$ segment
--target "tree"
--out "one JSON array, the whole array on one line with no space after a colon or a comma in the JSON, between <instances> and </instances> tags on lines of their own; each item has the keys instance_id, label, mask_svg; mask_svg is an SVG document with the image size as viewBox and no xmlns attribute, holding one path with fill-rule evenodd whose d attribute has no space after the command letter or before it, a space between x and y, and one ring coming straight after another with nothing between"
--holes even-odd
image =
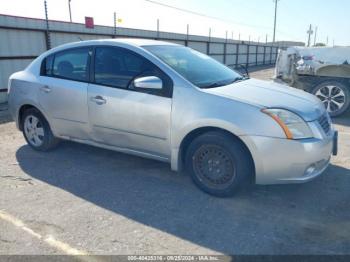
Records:
<instances>
[{"instance_id":1,"label":"tree","mask_svg":"<svg viewBox=\"0 0 350 262\"><path fill-rule=\"evenodd\" d=\"M317 43L313 46L316 47L324 47L327 45L323 43Z\"/></svg>"}]
</instances>

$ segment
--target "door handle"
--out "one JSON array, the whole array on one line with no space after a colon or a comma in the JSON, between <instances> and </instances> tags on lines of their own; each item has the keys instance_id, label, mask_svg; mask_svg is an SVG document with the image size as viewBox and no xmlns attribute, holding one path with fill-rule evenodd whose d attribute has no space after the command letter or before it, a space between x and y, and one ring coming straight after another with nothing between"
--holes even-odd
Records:
<instances>
[{"instance_id":1,"label":"door handle","mask_svg":"<svg viewBox=\"0 0 350 262\"><path fill-rule=\"evenodd\" d=\"M97 97L92 97L91 100L92 101L99 105L107 104L105 103L108 101L101 96L95 96Z\"/></svg>"},{"instance_id":2,"label":"door handle","mask_svg":"<svg viewBox=\"0 0 350 262\"><path fill-rule=\"evenodd\" d=\"M43 86L39 89L42 89L40 90L46 93L50 93L51 92L51 88L49 86L45 85L46 86Z\"/></svg>"}]
</instances>

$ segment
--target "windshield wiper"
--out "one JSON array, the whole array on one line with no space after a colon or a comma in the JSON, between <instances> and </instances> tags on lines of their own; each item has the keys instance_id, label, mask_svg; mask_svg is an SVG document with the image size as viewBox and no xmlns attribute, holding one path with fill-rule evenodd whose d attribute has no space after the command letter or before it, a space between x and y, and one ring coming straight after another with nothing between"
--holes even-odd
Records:
<instances>
[{"instance_id":1,"label":"windshield wiper","mask_svg":"<svg viewBox=\"0 0 350 262\"><path fill-rule=\"evenodd\" d=\"M218 87L224 86L226 85L224 82L224 84L221 82L215 82L209 85L201 86L201 88L206 89L208 89Z\"/></svg>"},{"instance_id":2,"label":"windshield wiper","mask_svg":"<svg viewBox=\"0 0 350 262\"><path fill-rule=\"evenodd\" d=\"M245 77L241 76L243 77L238 77L233 80L227 81L219 81L209 84L210 85L201 86L201 88L206 89L208 89L218 87L229 85L237 82L243 81L248 79L249 78Z\"/></svg>"},{"instance_id":3,"label":"windshield wiper","mask_svg":"<svg viewBox=\"0 0 350 262\"><path fill-rule=\"evenodd\" d=\"M238 82L250 79L250 78L246 76L241 76L243 77L238 77L230 84L237 82Z\"/></svg>"}]
</instances>

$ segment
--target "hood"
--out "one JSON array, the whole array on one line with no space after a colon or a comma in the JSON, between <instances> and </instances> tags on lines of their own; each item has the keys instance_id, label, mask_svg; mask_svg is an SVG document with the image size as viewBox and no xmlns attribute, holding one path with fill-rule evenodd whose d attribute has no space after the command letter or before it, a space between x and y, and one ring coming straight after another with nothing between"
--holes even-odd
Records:
<instances>
[{"instance_id":1,"label":"hood","mask_svg":"<svg viewBox=\"0 0 350 262\"><path fill-rule=\"evenodd\" d=\"M313 121L319 118L325 111L323 104L314 96L304 91L276 83L252 79L247 80L231 84L226 86L202 90L205 92L254 105L264 108L283 108L298 114L306 121Z\"/></svg>"}]
</instances>

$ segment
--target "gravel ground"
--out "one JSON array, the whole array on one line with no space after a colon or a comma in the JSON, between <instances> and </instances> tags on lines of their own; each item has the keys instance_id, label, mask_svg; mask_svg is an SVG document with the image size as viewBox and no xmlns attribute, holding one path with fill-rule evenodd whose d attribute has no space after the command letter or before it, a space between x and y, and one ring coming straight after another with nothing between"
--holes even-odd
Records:
<instances>
[{"instance_id":1,"label":"gravel ground","mask_svg":"<svg viewBox=\"0 0 350 262\"><path fill-rule=\"evenodd\" d=\"M300 185L266 186L254 186L238 193L234 198L220 199L209 196L198 190L186 175L171 172L167 164L69 142L62 143L60 147L49 153L34 152L26 144L21 133L16 130L13 122L0 124L0 254L70 254L76 251L92 254L232 254L350 254L350 114L336 121L340 134L340 151L325 174L312 182ZM272 70L255 73L270 78Z\"/></svg>"},{"instance_id":2,"label":"gravel ground","mask_svg":"<svg viewBox=\"0 0 350 262\"><path fill-rule=\"evenodd\" d=\"M251 69L250 70L250 77L259 79L268 81L271 80L274 74L275 69L270 67L266 67L267 66L263 67L259 67Z\"/></svg>"}]
</instances>

